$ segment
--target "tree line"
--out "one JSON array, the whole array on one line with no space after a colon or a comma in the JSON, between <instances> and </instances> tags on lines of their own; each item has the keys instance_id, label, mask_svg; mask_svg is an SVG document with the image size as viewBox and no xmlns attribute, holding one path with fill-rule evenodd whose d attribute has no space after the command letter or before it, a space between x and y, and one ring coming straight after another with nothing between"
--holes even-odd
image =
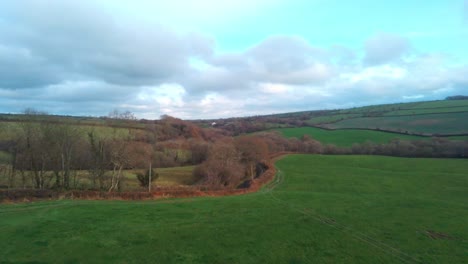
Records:
<instances>
[{"instance_id":1,"label":"tree line","mask_svg":"<svg viewBox=\"0 0 468 264\"><path fill-rule=\"evenodd\" d=\"M270 167L270 155L284 152L335 155L359 154L364 155L381 155L405 157L464 158L468 155L468 141L452 141L441 138L426 140L407 141L396 139L384 144L369 142L355 144L350 147L340 147L330 144L324 144L306 135L301 138L285 138L277 132L263 132L233 137L231 132L215 127L201 128L193 123L164 115L160 121L142 123L139 129L126 129L109 128L105 130L74 125L43 122L33 122L37 115L33 112L27 112L27 121L18 123L12 139L0 141L0 150L9 152L8 166L0 165L0 176L6 178L6 188L26 188L63 190L80 189L97 190L111 192L122 190L122 184L126 179L123 172L130 169L140 171L136 177L142 188L148 186L158 175L154 168L196 165L193 174L196 184L213 189L224 189L247 188ZM135 122L133 115L126 112L122 115L114 112L114 122L131 120ZM88 185L82 185L82 174L86 174Z\"/></svg>"}]
</instances>

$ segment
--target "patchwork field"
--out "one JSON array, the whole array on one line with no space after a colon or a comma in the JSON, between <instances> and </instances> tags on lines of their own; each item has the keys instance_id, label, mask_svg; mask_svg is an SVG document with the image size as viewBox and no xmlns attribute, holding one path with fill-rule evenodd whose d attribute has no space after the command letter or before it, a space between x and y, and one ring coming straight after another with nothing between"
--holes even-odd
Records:
<instances>
[{"instance_id":1,"label":"patchwork field","mask_svg":"<svg viewBox=\"0 0 468 264\"><path fill-rule=\"evenodd\" d=\"M412 132L424 134L455 134L468 133L468 113L443 113L441 114L419 115L398 116L376 117L368 117L348 119L335 123L327 125L327 127L335 129L350 128L373 129L382 129L401 132Z\"/></svg>"},{"instance_id":2,"label":"patchwork field","mask_svg":"<svg viewBox=\"0 0 468 264\"><path fill-rule=\"evenodd\" d=\"M380 129L398 132L405 132L431 135L442 134L440 135L468 134L468 100L445 100L441 101L434 101L410 103L393 104L370 106L348 109L325 112L322 116L317 116L312 118L307 122L311 125L319 125L334 129L352 128L359 129Z\"/></svg>"},{"instance_id":3,"label":"patchwork field","mask_svg":"<svg viewBox=\"0 0 468 264\"><path fill-rule=\"evenodd\" d=\"M324 144L334 144L338 146L345 147L351 146L355 143L362 143L369 141L376 143L386 143L396 138L407 140L419 140L428 139L427 137L423 137L397 134L379 131L365 130L328 130L310 127L303 127L299 128L290 128L276 129L286 137L289 138L293 137L300 138L304 135L308 135Z\"/></svg>"},{"instance_id":4,"label":"patchwork field","mask_svg":"<svg viewBox=\"0 0 468 264\"><path fill-rule=\"evenodd\" d=\"M22 204L0 205L0 262L71 263L91 262L100 263L355 263L463 263L468 261L468 207L466 203L468 196L468 160L414 159L362 156L333 156L291 155L277 162L278 174L274 181L257 193L247 195L211 198L175 199L141 202L107 201L59 201Z\"/></svg>"}]
</instances>

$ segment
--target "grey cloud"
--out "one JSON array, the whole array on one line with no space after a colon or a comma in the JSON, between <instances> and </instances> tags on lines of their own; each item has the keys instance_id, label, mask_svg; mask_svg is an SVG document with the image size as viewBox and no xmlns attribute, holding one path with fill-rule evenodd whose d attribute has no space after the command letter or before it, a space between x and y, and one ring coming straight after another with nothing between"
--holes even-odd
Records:
<instances>
[{"instance_id":1,"label":"grey cloud","mask_svg":"<svg viewBox=\"0 0 468 264\"><path fill-rule=\"evenodd\" d=\"M52 83L56 83L60 81L61 69L50 63L47 58L40 57L31 53L29 49L14 47L2 46L0 42L0 77L0 88L4 88L15 89L29 87L38 87Z\"/></svg>"},{"instance_id":2,"label":"grey cloud","mask_svg":"<svg viewBox=\"0 0 468 264\"><path fill-rule=\"evenodd\" d=\"M303 39L298 37L276 36L267 39L247 52L248 57L250 57L254 67L257 67L269 72L279 74L287 72L294 72L306 68L313 63L318 61L324 57L325 52L317 48L313 47Z\"/></svg>"},{"instance_id":3,"label":"grey cloud","mask_svg":"<svg viewBox=\"0 0 468 264\"><path fill-rule=\"evenodd\" d=\"M365 43L365 54L364 63L368 65L377 65L382 64L396 60L402 57L402 56L410 51L410 44L408 40L400 36L394 34L384 33L380 33L375 35L368 39Z\"/></svg>"},{"instance_id":4,"label":"grey cloud","mask_svg":"<svg viewBox=\"0 0 468 264\"><path fill-rule=\"evenodd\" d=\"M185 35L178 35L159 26L129 25L119 21L110 15L94 6L91 1L15 1L14 3L0 4L4 11L6 19L16 30L12 31L4 26L0 28L0 33L7 38L1 40L10 45L26 48L34 57L47 58L49 65L58 65L71 75L84 76L120 85L146 85L163 82L189 70L189 57L208 57L212 51L212 41L196 34ZM32 67L43 68L41 63L37 62Z\"/></svg>"},{"instance_id":5,"label":"grey cloud","mask_svg":"<svg viewBox=\"0 0 468 264\"><path fill-rule=\"evenodd\" d=\"M300 85L305 84L314 84L323 82L330 78L334 73L333 67L329 59L330 55L328 51L314 47L303 39L298 37L280 36L275 36L267 39L247 51L240 53L223 54L209 58L206 62L213 67L201 70L195 71L191 74L191 78L185 80L184 86L190 88L193 92L222 91L237 89L242 90L250 89L257 83L267 82Z\"/></svg>"},{"instance_id":6,"label":"grey cloud","mask_svg":"<svg viewBox=\"0 0 468 264\"><path fill-rule=\"evenodd\" d=\"M468 88L468 67L449 67L450 61L433 54L421 55L414 54L407 39L391 34L378 34L371 37L365 42L365 53L364 64L357 55L359 51L338 45L327 48L318 48L300 37L290 36L273 36L246 50L235 53L215 53L213 40L199 34L178 34L159 25L149 26L109 14L90 0L74 1L17 0L0 2L0 112L18 112L27 107L33 107L56 114L93 115L103 115L115 108L128 109L143 117L155 118L164 113L189 118L218 117L274 113L325 108L338 108L377 103L396 102L422 94L429 98L439 99L451 93L465 93ZM392 79L392 73L379 74L379 67L401 68L402 75ZM164 93L180 85L182 92L162 100ZM406 54L411 54L405 62L400 58ZM160 84L170 84L162 89Z\"/></svg>"}]
</instances>

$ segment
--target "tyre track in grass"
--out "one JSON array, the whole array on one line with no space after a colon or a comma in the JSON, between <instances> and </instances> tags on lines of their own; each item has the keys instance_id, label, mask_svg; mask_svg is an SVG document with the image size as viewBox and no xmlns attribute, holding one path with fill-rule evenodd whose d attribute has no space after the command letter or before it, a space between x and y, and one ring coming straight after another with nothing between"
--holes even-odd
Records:
<instances>
[{"instance_id":1,"label":"tyre track in grass","mask_svg":"<svg viewBox=\"0 0 468 264\"><path fill-rule=\"evenodd\" d=\"M290 210L306 216L324 225L328 226L348 235L357 240L369 245L386 254L396 258L403 263L423 263L422 261L397 248L378 240L364 233L349 226L339 223L334 219L325 216L316 212L310 208L300 208L292 203L278 197L274 192L275 188L282 184L284 181L284 173L276 167L276 174L275 179L265 186L261 191L264 195L269 195L271 199L280 204L281 204Z\"/></svg>"}]
</instances>

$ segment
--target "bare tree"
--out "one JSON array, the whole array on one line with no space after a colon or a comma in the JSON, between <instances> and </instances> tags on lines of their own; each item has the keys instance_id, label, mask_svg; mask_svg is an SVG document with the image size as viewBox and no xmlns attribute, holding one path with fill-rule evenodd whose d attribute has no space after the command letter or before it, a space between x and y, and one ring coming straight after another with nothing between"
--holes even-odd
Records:
<instances>
[{"instance_id":1,"label":"bare tree","mask_svg":"<svg viewBox=\"0 0 468 264\"><path fill-rule=\"evenodd\" d=\"M261 138L253 136L242 136L235 139L235 145L237 149L240 154L241 159L240 160L246 167L246 173L248 177L252 180L258 175L257 170L256 172L257 164L264 160L268 160L268 147L265 141Z\"/></svg>"},{"instance_id":2,"label":"bare tree","mask_svg":"<svg viewBox=\"0 0 468 264\"><path fill-rule=\"evenodd\" d=\"M107 154L107 145L104 139L99 137L94 131L88 132L88 136L92 158L91 159L91 165L89 169L92 179L93 184L93 188L96 188L96 182L98 182L100 191L104 188L104 176L107 169L109 165Z\"/></svg>"}]
</instances>

